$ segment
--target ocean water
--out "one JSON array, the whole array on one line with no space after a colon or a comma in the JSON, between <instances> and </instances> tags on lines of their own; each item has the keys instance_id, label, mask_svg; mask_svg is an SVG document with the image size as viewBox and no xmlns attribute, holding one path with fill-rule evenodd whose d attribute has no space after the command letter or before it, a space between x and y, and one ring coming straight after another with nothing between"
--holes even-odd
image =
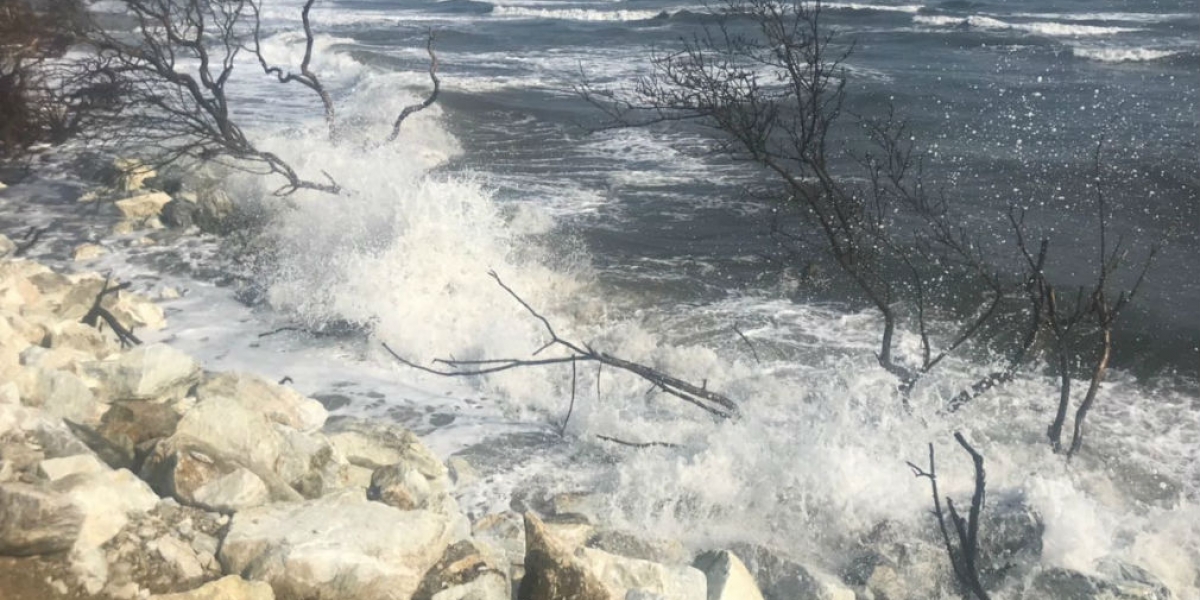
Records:
<instances>
[{"instance_id":1,"label":"ocean water","mask_svg":"<svg viewBox=\"0 0 1200 600\"><path fill-rule=\"evenodd\" d=\"M102 262L151 293L167 284L189 292L167 304L172 325L158 336L202 357L210 368L251 370L294 379L296 387L338 406L335 412L399 421L423 434L439 453L466 455L481 471L480 481L461 490L463 507L477 515L557 492L595 492L594 508L611 524L679 539L696 549L746 542L774 546L833 573L848 569L863 541L886 524L892 541L924 545L928 564L940 564L925 481L914 478L904 462L923 462L929 442L938 450L942 490L964 502L971 490L970 463L951 438L961 430L986 457L991 493L1019 490L1046 521L1042 564L1090 571L1105 557L1136 563L1167 583L1179 598L1200 599L1200 271L1200 11L1189 1L826 3L827 24L856 45L848 64L850 106L868 115L892 103L912 120L915 135L930 150L930 173L947 183L964 218L987 233L1003 226L1008 204L1028 206L1033 226L1052 235L1056 276L1084 281L1092 266L1087 186L1096 143L1104 137L1119 232L1135 250L1152 241L1164 246L1142 293L1119 328L1116 364L1091 415L1085 452L1068 463L1043 441L1058 395L1051 376L1036 364L958 413L944 414L943 403L985 370L992 358L985 352L955 357L913 392L911 411L904 411L896 381L875 362L880 321L826 269L806 278L806 265L784 262L768 237L773 205L756 193L769 180L751 166L715 155L708 133L684 127L593 131L601 116L571 91L584 73L595 82L618 82L648 71L651 53L670 50L714 18L703 4L667 0L321 1L312 12L318 38L315 68L333 91L346 129L337 143L326 137L315 97L269 82L248 62L234 74L238 113L264 147L277 151L302 172L329 171L347 190L338 197L300 192L289 209L270 204L258 254L244 255L212 238L117 252ZM379 348L382 341L412 360L528 357L546 341L545 330L487 275L493 270L567 337L724 392L741 405L742 418L722 423L631 376L581 363L574 387L569 366L522 370L466 380L437 378L400 365ZM408 121L397 143L376 148L392 116L427 90L425 35L434 30L443 88L438 104ZM303 52L296 2L267 4L268 54L274 62L296 65ZM3 224L55 219L64 238L95 223L65 219L70 204L49 202L32 214L9 205L0 214ZM233 175L227 183L240 202L257 206L270 184ZM632 449L598 440L597 434L676 446ZM926 590L927 571L913 567L900 573L908 589ZM214 270L241 273L241 285L219 285ZM914 355L918 338L903 330L899 353ZM293 324L306 330L260 335Z\"/></svg>"}]
</instances>

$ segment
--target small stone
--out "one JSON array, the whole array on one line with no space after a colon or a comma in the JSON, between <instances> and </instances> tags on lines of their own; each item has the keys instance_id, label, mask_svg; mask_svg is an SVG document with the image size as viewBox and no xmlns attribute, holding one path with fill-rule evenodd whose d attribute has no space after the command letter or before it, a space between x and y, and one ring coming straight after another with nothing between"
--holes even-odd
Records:
<instances>
[{"instance_id":1,"label":"small stone","mask_svg":"<svg viewBox=\"0 0 1200 600\"><path fill-rule=\"evenodd\" d=\"M166 300L177 299L181 297L180 293L175 287L165 286L159 290L159 299Z\"/></svg>"},{"instance_id":2,"label":"small stone","mask_svg":"<svg viewBox=\"0 0 1200 600\"><path fill-rule=\"evenodd\" d=\"M108 250L102 246L90 243L86 243L75 247L72 253L72 259L76 261L84 261L93 260L107 254Z\"/></svg>"},{"instance_id":3,"label":"small stone","mask_svg":"<svg viewBox=\"0 0 1200 600\"><path fill-rule=\"evenodd\" d=\"M129 197L115 202L115 206L126 219L145 219L156 218L167 203L171 202L171 198L168 194L161 192L150 192ZM158 228L162 228L160 222Z\"/></svg>"}]
</instances>

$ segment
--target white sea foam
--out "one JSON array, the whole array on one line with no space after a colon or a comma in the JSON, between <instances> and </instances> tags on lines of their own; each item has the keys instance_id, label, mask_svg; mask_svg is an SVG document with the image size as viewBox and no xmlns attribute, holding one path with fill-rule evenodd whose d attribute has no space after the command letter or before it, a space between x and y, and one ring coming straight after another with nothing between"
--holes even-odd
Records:
<instances>
[{"instance_id":1,"label":"white sea foam","mask_svg":"<svg viewBox=\"0 0 1200 600\"><path fill-rule=\"evenodd\" d=\"M1089 47L1072 47L1072 54L1078 57L1103 62L1117 63L1126 62L1142 62L1153 61L1177 55L1181 51L1173 50L1163 50L1147 48Z\"/></svg>"},{"instance_id":2,"label":"white sea foam","mask_svg":"<svg viewBox=\"0 0 1200 600\"><path fill-rule=\"evenodd\" d=\"M651 20L671 11L639 10L601 10L585 8L572 8L558 9L503 5L494 6L491 14L496 16L521 19L546 19L580 21L618 21L625 22Z\"/></svg>"},{"instance_id":3,"label":"white sea foam","mask_svg":"<svg viewBox=\"0 0 1200 600\"><path fill-rule=\"evenodd\" d=\"M987 16L975 15L960 17L944 15L917 15L913 17L914 23L935 27L966 27L975 29L996 31L1005 30L1020 31L1054 37L1081 37L1104 36L1135 31L1140 29L1131 27L1082 25L1070 23L1046 22L1011 22Z\"/></svg>"}]
</instances>

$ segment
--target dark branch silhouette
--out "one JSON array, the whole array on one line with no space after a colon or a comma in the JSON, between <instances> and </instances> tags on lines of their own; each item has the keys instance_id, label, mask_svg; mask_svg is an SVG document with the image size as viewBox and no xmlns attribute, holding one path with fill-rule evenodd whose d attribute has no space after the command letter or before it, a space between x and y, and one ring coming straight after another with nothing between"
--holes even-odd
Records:
<instances>
[{"instance_id":1,"label":"dark branch silhouette","mask_svg":"<svg viewBox=\"0 0 1200 600\"><path fill-rule=\"evenodd\" d=\"M81 322L91 327L98 327L101 319L107 324L117 337L122 348L126 348L143 343L133 333L131 329L124 327L114 315L102 305L106 296L117 293L130 287L131 283L127 282L110 287L111 273L106 277L89 310L81 320Z\"/></svg>"},{"instance_id":2,"label":"dark branch silhouette","mask_svg":"<svg viewBox=\"0 0 1200 600\"><path fill-rule=\"evenodd\" d=\"M428 71L432 84L432 89L429 95L423 101L405 107L397 117L393 124L392 130L386 140L389 143L394 141L399 135L403 122L414 113L424 110L435 102L440 92L440 81L437 74L438 66L438 59L434 51L434 34L431 29L427 35L426 49L430 59L430 63Z\"/></svg>"},{"instance_id":3,"label":"dark branch silhouette","mask_svg":"<svg viewBox=\"0 0 1200 600\"><path fill-rule=\"evenodd\" d=\"M737 404L728 397L669 375L658 370L595 350L589 346L561 338L547 319L539 313L502 281L495 272L489 272L489 276L531 315L541 323L550 340L532 353L533 357L554 346L566 351L568 355L549 358L509 358L474 360L434 359L434 364L446 367L437 368L421 365L400 355L384 342L383 347L397 360L403 364L431 374L452 377L479 376L520 368L590 361L629 372L649 382L657 389L672 395L704 410L714 416L723 419L734 418L739 415Z\"/></svg>"},{"instance_id":4,"label":"dark branch silhouette","mask_svg":"<svg viewBox=\"0 0 1200 600\"><path fill-rule=\"evenodd\" d=\"M928 445L929 455L928 471L910 462L907 463L916 477L929 479L934 507L932 512L937 521L942 540L956 578L965 591L964 598L970 598L967 593L979 600L990 600L980 581L978 559L979 550L978 541L980 514L985 502L986 477L983 457L966 440L960 433L956 432L954 436L959 445L971 456L974 466L975 479L974 490L967 519L963 519L957 511L951 498L945 497L946 507L943 511L937 479L934 448L932 443ZM952 541L950 530L952 525L957 541L957 547ZM950 525L946 524L949 516Z\"/></svg>"}]
</instances>

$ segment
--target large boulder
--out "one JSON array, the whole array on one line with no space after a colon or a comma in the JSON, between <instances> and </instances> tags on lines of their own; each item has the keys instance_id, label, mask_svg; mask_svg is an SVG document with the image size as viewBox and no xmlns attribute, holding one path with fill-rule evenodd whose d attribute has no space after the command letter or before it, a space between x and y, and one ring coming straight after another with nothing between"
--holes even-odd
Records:
<instances>
[{"instance_id":1,"label":"large boulder","mask_svg":"<svg viewBox=\"0 0 1200 600\"><path fill-rule=\"evenodd\" d=\"M132 514L148 512L158 504L159 498L146 483L127 470L106 470L97 472L83 472L70 475L52 483L50 489L63 495L78 507L85 518L76 548L98 548L113 537L125 526Z\"/></svg>"},{"instance_id":2,"label":"large boulder","mask_svg":"<svg viewBox=\"0 0 1200 600\"><path fill-rule=\"evenodd\" d=\"M195 395L201 401L215 397L224 397L236 399L247 409L263 414L267 419L303 432L315 431L323 426L327 417L327 411L318 401L308 398L289 388L263 379L255 375L233 372L211 374L196 388Z\"/></svg>"},{"instance_id":3,"label":"large boulder","mask_svg":"<svg viewBox=\"0 0 1200 600\"><path fill-rule=\"evenodd\" d=\"M246 465L240 456L221 450L206 442L182 434L157 442L144 462L140 474L161 495L173 498L186 505L199 507L218 512L228 513L263 504L271 500L300 500L302 495L262 464Z\"/></svg>"},{"instance_id":4,"label":"large boulder","mask_svg":"<svg viewBox=\"0 0 1200 600\"><path fill-rule=\"evenodd\" d=\"M178 593L157 595L150 596L150 600L275 600L274 592L269 584L257 581L247 581L236 575L229 575L218 580L207 583L193 590Z\"/></svg>"},{"instance_id":5,"label":"large boulder","mask_svg":"<svg viewBox=\"0 0 1200 600\"><path fill-rule=\"evenodd\" d=\"M22 402L28 406L38 407L51 417L61 418L86 423L98 423L106 407L95 400L92 392L84 381L70 372L40 368L25 368L16 379L20 392Z\"/></svg>"},{"instance_id":6,"label":"large boulder","mask_svg":"<svg viewBox=\"0 0 1200 600\"><path fill-rule=\"evenodd\" d=\"M519 600L560 600L567 597L576 600L618 600L622 598L581 560L575 556L574 548L555 537L538 517L528 511L525 515L525 536L526 540L525 573L519 588L518 595Z\"/></svg>"},{"instance_id":7,"label":"large boulder","mask_svg":"<svg viewBox=\"0 0 1200 600\"><path fill-rule=\"evenodd\" d=\"M625 557L590 548L581 548L575 556L592 572L621 598L628 598L631 593L636 593L642 597L666 600L694 600L706 598L707 582L705 574L693 567L681 565L666 565L649 561Z\"/></svg>"},{"instance_id":8,"label":"large boulder","mask_svg":"<svg viewBox=\"0 0 1200 600\"><path fill-rule=\"evenodd\" d=\"M330 441L347 460L350 464L374 470L380 467L402 463L409 464L429 479L447 479L446 487L449 487L447 469L439 459L415 434L397 425L372 422L350 418L342 418L328 424L324 430Z\"/></svg>"},{"instance_id":9,"label":"large boulder","mask_svg":"<svg viewBox=\"0 0 1200 600\"><path fill-rule=\"evenodd\" d=\"M174 403L149 401L130 401L112 405L102 418L99 426L95 428L95 434L103 439L107 445L118 450L124 458L120 464L125 467L141 468L138 462L139 448L152 441L173 435L181 418L178 404Z\"/></svg>"},{"instance_id":10,"label":"large boulder","mask_svg":"<svg viewBox=\"0 0 1200 600\"><path fill-rule=\"evenodd\" d=\"M742 561L730 551L705 552L696 558L694 566L704 572L707 580L707 600L765 600L753 576Z\"/></svg>"},{"instance_id":11,"label":"large boulder","mask_svg":"<svg viewBox=\"0 0 1200 600\"><path fill-rule=\"evenodd\" d=\"M108 328L101 330L74 320L70 320L57 323L50 327L46 340L46 348L67 348L88 353L95 359L104 359L120 350L115 337Z\"/></svg>"},{"instance_id":12,"label":"large boulder","mask_svg":"<svg viewBox=\"0 0 1200 600\"><path fill-rule=\"evenodd\" d=\"M200 367L192 357L165 344L150 344L141 346L120 355L114 360L97 361L81 365L86 375L94 380L101 396L113 400L147 400L181 396L199 379Z\"/></svg>"},{"instance_id":13,"label":"large boulder","mask_svg":"<svg viewBox=\"0 0 1200 600\"><path fill-rule=\"evenodd\" d=\"M71 549L80 535L84 518L83 512L66 497L48 490L21 483L2 483L0 487L0 555L11 556L24 556L62 552Z\"/></svg>"},{"instance_id":14,"label":"large boulder","mask_svg":"<svg viewBox=\"0 0 1200 600\"><path fill-rule=\"evenodd\" d=\"M426 511L403 511L375 502L367 501L356 493L346 492L301 502L271 504L238 512L233 518L219 554L225 572L241 574L249 579L269 582L278 595L286 598L380 600L408 598L417 591L425 575L443 555L451 540L451 524L444 516Z\"/></svg>"}]
</instances>

